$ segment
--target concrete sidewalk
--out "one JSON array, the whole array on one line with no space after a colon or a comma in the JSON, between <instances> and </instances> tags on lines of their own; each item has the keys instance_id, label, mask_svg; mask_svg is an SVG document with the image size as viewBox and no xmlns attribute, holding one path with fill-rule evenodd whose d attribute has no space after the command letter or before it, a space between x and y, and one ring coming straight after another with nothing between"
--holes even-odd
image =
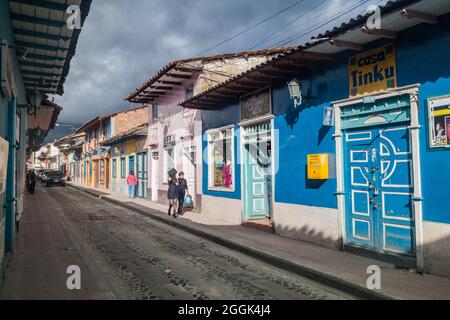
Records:
<instances>
[{"instance_id":1,"label":"concrete sidewalk","mask_svg":"<svg viewBox=\"0 0 450 320\"><path fill-rule=\"evenodd\" d=\"M332 286L357 296L370 299L406 299L423 300L450 299L450 279L429 275L423 275L407 270L396 269L393 265L380 261L359 256L345 252L337 251L267 233L237 225L233 225L225 221L210 218L198 213L187 213L178 219L168 217L165 206L140 199L130 199L122 195L114 194L80 186L72 183L70 186L90 194L101 199L134 211L138 213L176 227L225 246L242 252L291 272L297 273L327 285ZM374 291L367 289L366 283L369 276L366 272L368 267L377 264L381 269L381 290Z\"/></svg>"},{"instance_id":2,"label":"concrete sidewalk","mask_svg":"<svg viewBox=\"0 0 450 320\"><path fill-rule=\"evenodd\" d=\"M21 228L16 241L15 251L10 260L5 271L6 277L3 285L0 289L0 300L105 300L116 299L115 295L101 279L101 272L95 268L95 263L90 260L87 251L82 247L79 233L71 227L66 218L58 213L58 205L41 188L37 188L36 193L32 195L27 194ZM67 268L72 265L79 266L83 271L82 289L70 291L67 287Z\"/></svg>"}]
</instances>

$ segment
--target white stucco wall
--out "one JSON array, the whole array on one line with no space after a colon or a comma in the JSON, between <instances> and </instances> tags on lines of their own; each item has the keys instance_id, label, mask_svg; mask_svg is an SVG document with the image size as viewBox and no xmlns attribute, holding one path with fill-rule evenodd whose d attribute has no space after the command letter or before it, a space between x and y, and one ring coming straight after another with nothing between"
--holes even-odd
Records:
<instances>
[{"instance_id":1,"label":"white stucco wall","mask_svg":"<svg viewBox=\"0 0 450 320\"><path fill-rule=\"evenodd\" d=\"M280 235L290 238L305 241L329 248L338 249L341 243L339 233L338 213L337 209L323 208L300 205L281 203L274 203L273 218L275 232Z\"/></svg>"}]
</instances>

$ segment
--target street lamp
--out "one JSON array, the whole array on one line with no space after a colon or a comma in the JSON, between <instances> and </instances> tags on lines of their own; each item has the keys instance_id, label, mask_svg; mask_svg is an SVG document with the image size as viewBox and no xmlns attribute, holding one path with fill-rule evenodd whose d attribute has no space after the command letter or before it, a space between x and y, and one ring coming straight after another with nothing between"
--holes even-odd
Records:
<instances>
[{"instance_id":1,"label":"street lamp","mask_svg":"<svg viewBox=\"0 0 450 320\"><path fill-rule=\"evenodd\" d=\"M295 102L294 103L295 108L296 108L302 105L302 94L301 89L302 91L302 86L299 80L295 78L288 82L288 86L291 99Z\"/></svg>"}]
</instances>

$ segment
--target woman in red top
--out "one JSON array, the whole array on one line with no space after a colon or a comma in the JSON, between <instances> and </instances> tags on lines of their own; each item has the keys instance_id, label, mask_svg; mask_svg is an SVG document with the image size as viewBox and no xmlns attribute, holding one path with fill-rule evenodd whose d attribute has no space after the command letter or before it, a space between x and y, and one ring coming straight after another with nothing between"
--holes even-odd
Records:
<instances>
[{"instance_id":1,"label":"woman in red top","mask_svg":"<svg viewBox=\"0 0 450 320\"><path fill-rule=\"evenodd\" d=\"M126 182L128 186L128 197L131 198L135 198L136 187L137 183L137 179L133 171L132 170L126 179Z\"/></svg>"}]
</instances>

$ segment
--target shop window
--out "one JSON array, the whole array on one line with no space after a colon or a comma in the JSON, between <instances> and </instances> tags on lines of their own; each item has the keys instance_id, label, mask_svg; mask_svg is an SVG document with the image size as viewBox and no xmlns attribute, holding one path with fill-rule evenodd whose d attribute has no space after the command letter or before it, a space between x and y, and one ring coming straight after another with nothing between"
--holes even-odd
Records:
<instances>
[{"instance_id":1,"label":"shop window","mask_svg":"<svg viewBox=\"0 0 450 320\"><path fill-rule=\"evenodd\" d=\"M125 179L126 177L126 161L125 157L122 157L121 160L121 164L120 162L121 168L120 172L121 176L121 179Z\"/></svg>"},{"instance_id":2,"label":"shop window","mask_svg":"<svg viewBox=\"0 0 450 320\"><path fill-rule=\"evenodd\" d=\"M117 178L117 159L113 159L112 164L112 178L115 179Z\"/></svg>"},{"instance_id":3,"label":"shop window","mask_svg":"<svg viewBox=\"0 0 450 320\"><path fill-rule=\"evenodd\" d=\"M171 148L166 148L164 151L164 171L166 175L170 170L175 168L175 156L174 158L175 152L173 147Z\"/></svg>"},{"instance_id":4,"label":"shop window","mask_svg":"<svg viewBox=\"0 0 450 320\"><path fill-rule=\"evenodd\" d=\"M218 130L208 134L208 163L209 169L208 184L210 189L218 188L233 191L234 189L234 153L233 128L226 129Z\"/></svg>"},{"instance_id":5,"label":"shop window","mask_svg":"<svg viewBox=\"0 0 450 320\"><path fill-rule=\"evenodd\" d=\"M429 132L430 140L429 144L431 148L450 148L450 96L445 96L441 97L432 98L428 100L429 110L429 126L430 134Z\"/></svg>"}]
</instances>

